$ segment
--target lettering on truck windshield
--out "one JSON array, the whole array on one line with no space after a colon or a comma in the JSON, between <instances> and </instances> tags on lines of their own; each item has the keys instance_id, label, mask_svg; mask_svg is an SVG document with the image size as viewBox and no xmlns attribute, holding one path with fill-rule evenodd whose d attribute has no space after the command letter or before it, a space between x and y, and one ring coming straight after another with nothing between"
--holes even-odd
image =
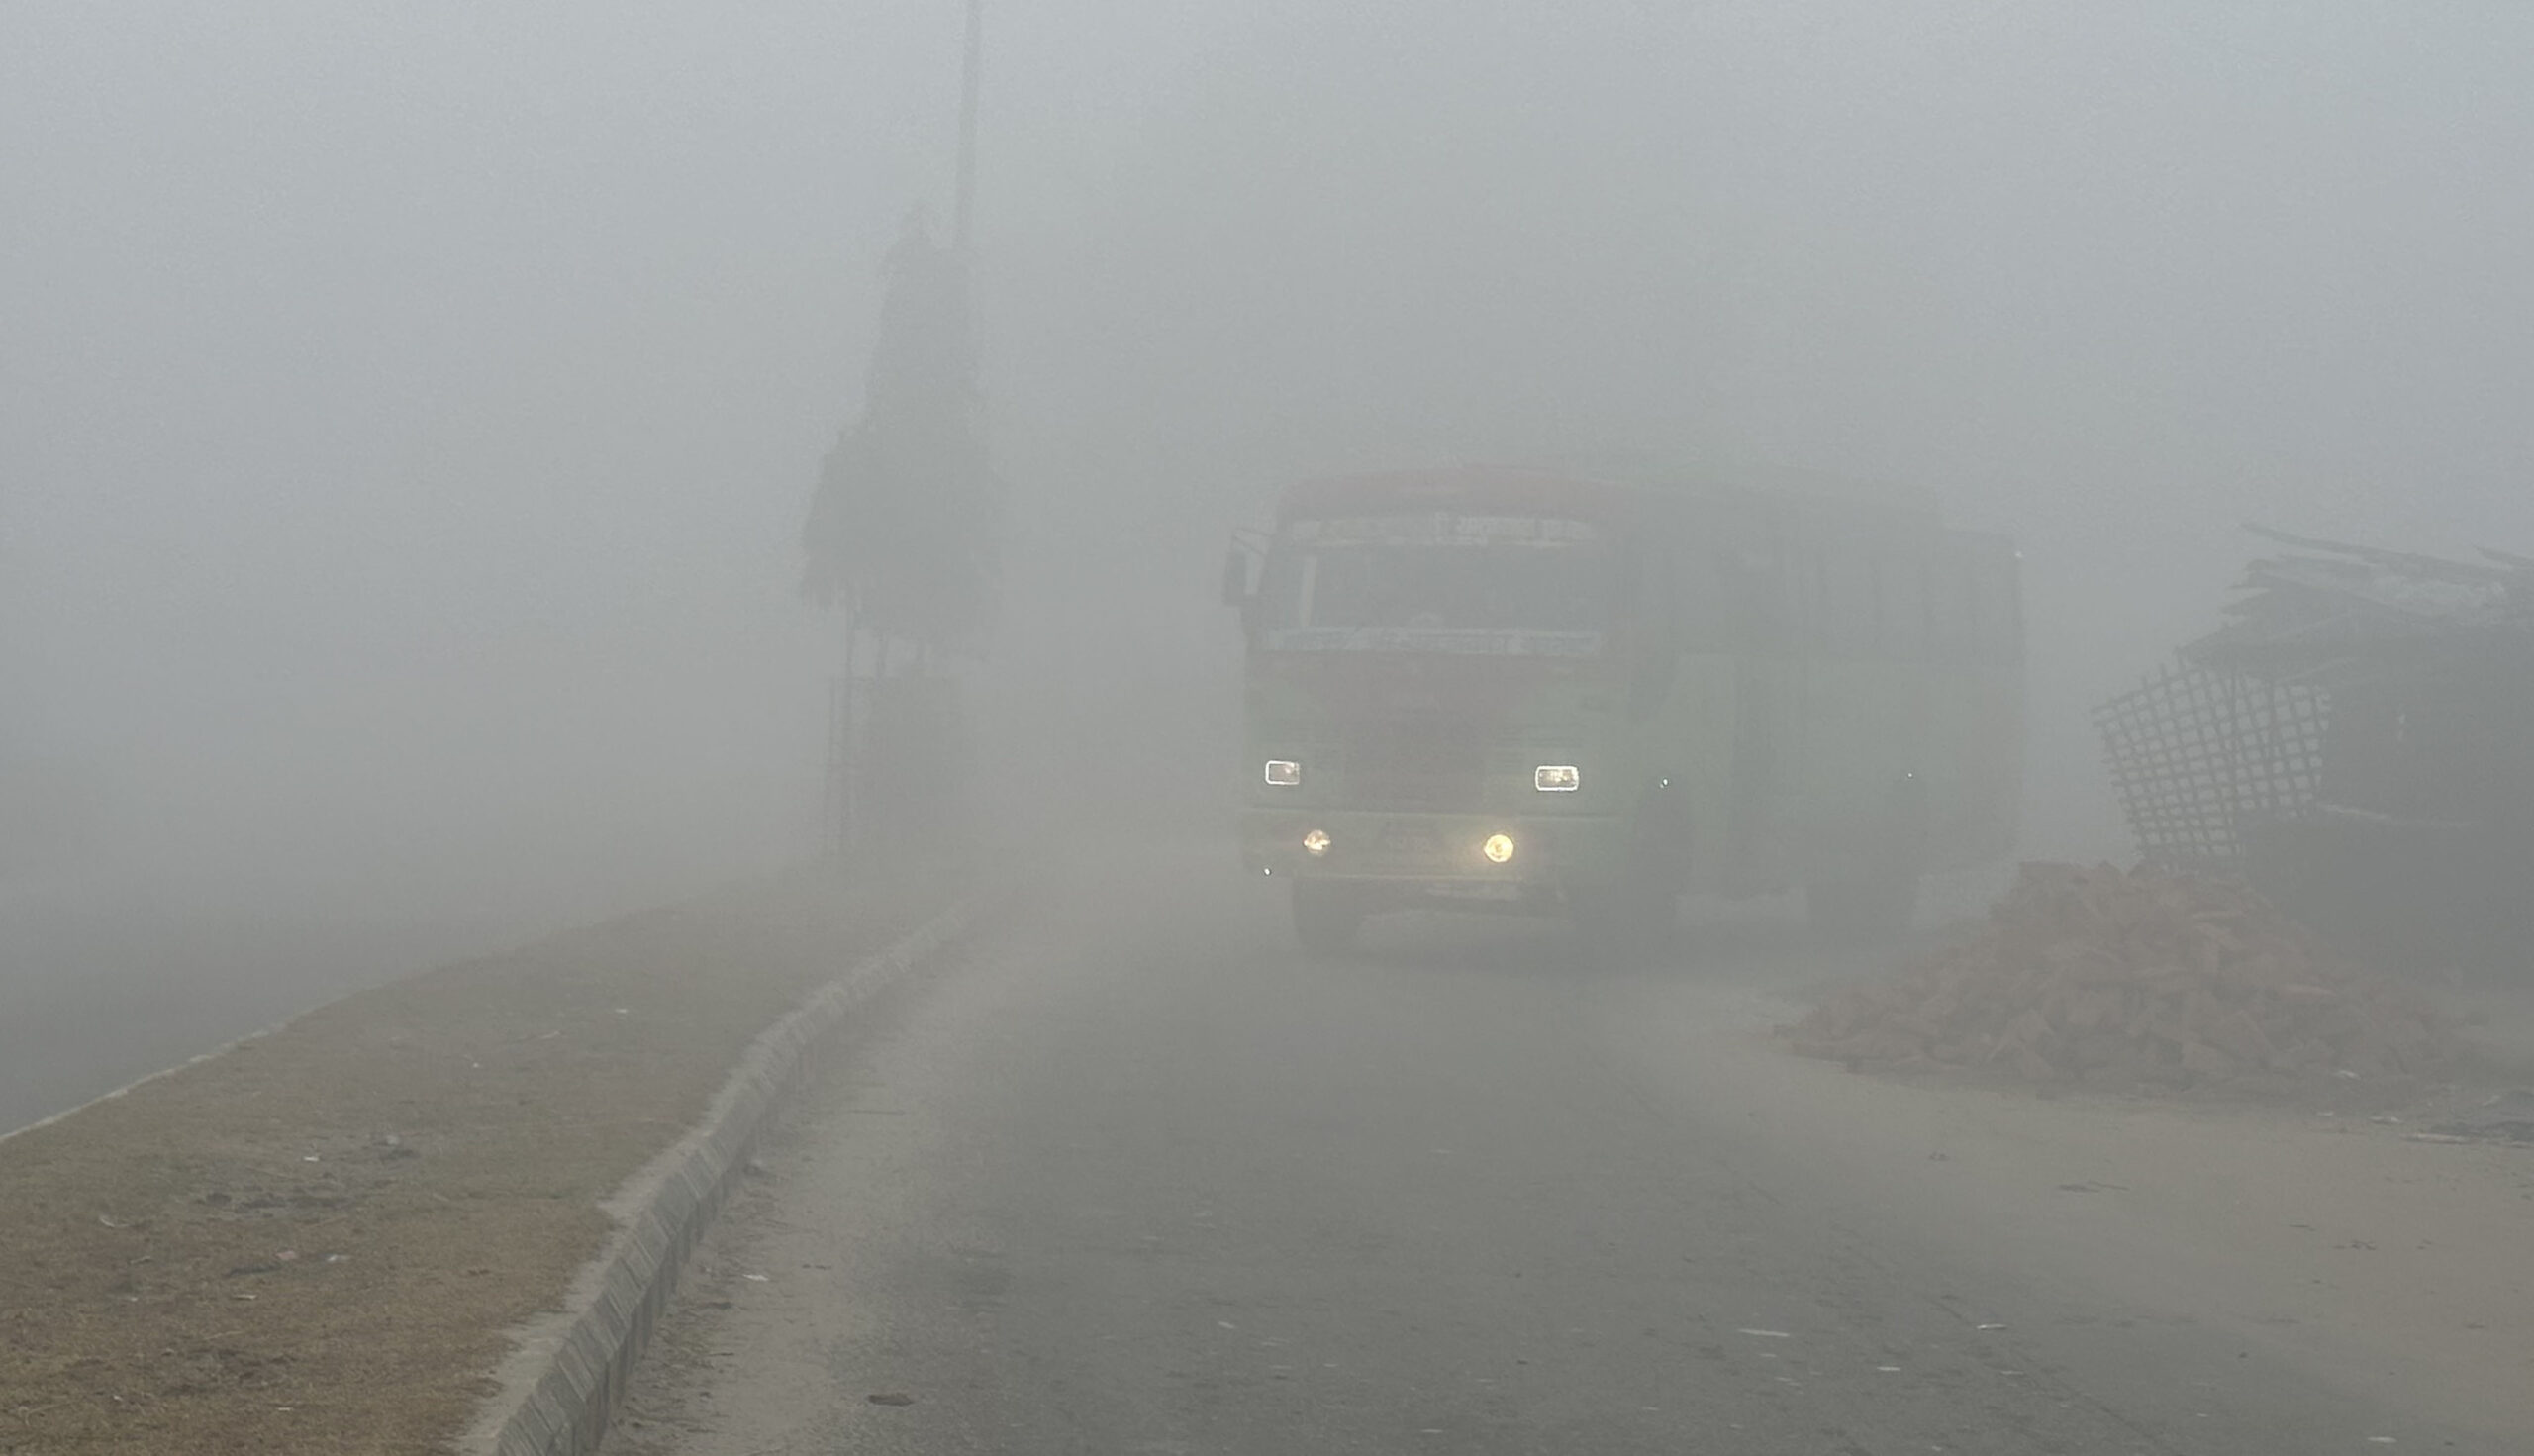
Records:
<instances>
[{"instance_id":1,"label":"lettering on truck windshield","mask_svg":"<svg viewBox=\"0 0 2534 1456\"><path fill-rule=\"evenodd\" d=\"M1288 523L1270 553L1260 598L1263 645L1274 650L1435 651L1483 655L1590 656L1601 653L1617 608L1616 552L1595 525L1568 518L1431 514L1311 519Z\"/></svg>"}]
</instances>

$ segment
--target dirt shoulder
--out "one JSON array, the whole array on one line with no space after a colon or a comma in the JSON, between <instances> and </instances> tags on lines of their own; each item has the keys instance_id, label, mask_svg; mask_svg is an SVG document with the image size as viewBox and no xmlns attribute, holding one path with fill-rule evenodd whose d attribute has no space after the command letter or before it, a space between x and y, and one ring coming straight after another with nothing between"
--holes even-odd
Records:
<instances>
[{"instance_id":1,"label":"dirt shoulder","mask_svg":"<svg viewBox=\"0 0 2534 1456\"><path fill-rule=\"evenodd\" d=\"M317 1009L274 1033L0 1143L0 1452L265 1453L281 1449L404 1453L437 1450L469 1419L512 1327L555 1304L610 1231L599 1202L696 1120L744 1044L806 992L949 903L958 878L935 868L846 886L811 871L554 936L512 954L446 967Z\"/></svg>"},{"instance_id":2,"label":"dirt shoulder","mask_svg":"<svg viewBox=\"0 0 2534 1456\"><path fill-rule=\"evenodd\" d=\"M2512 1444L2534 1428L2534 1388L2523 1379L2525 1351L2534 1347L2534 1249L2523 1236L2534 1212L2534 1147L2412 1141L2422 1124L2479 1095L2459 1090L2393 1115L2354 1082L2340 1100L2174 1099L1982 1085L1949 1075L1862 1074L1787 1054L1766 1025L1798 1004L1747 989L1712 991L1696 1058L1681 1068L1716 1106L1742 1110L1752 1157L1821 1168L1818 1195L1860 1220L1905 1224L1930 1241L2123 1325L2169 1320L2235 1338L2245 1359L2284 1362L2348 1391Z\"/></svg>"}]
</instances>

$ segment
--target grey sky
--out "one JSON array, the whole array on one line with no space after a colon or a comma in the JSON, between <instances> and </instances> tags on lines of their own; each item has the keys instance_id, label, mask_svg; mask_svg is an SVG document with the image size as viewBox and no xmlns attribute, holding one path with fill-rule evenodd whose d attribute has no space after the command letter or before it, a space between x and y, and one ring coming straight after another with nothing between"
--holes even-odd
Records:
<instances>
[{"instance_id":1,"label":"grey sky","mask_svg":"<svg viewBox=\"0 0 2534 1456\"><path fill-rule=\"evenodd\" d=\"M995 8L983 217L991 387L1032 583L1077 587L1038 622L1113 620L1140 653L1220 647L1178 616L1202 610L1216 540L1284 472L1375 459L1610 446L1756 456L1935 487L1958 519L2018 534L2034 576L2037 848L2107 849L2081 710L2206 620L2244 546L2240 519L2436 548L2534 543L2534 10L2514 5L1543 4L1209 5L1070 1ZM527 834L561 857L711 819L715 853L785 844L815 742L824 632L791 599L793 533L816 460L853 399L882 248L910 200L943 201L958 17L952 4L96 6L20 2L0 15L0 745L25 742L173 795L195 844L258 807L276 863L316 842L341 874L412 873L420 841L457 894L475 840Z\"/></svg>"}]
</instances>

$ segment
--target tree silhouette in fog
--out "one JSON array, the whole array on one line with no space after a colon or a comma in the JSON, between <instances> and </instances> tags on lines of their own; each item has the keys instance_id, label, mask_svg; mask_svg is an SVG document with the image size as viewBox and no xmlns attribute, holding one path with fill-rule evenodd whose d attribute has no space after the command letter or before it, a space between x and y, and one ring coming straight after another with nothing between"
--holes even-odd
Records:
<instances>
[{"instance_id":1,"label":"tree silhouette in fog","mask_svg":"<svg viewBox=\"0 0 2534 1456\"><path fill-rule=\"evenodd\" d=\"M821 605L842 606L853 626L939 651L971 652L981 649L993 621L1003 487L992 467L976 369L966 262L955 249L935 242L924 211L913 210L884 263L885 293L862 409L825 458L804 534L806 594Z\"/></svg>"}]
</instances>

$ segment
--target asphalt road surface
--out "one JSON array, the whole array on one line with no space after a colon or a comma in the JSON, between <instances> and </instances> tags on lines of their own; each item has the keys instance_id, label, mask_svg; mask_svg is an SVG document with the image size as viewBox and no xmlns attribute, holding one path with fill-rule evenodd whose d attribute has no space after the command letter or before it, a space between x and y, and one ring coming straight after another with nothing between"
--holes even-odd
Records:
<instances>
[{"instance_id":1,"label":"asphalt road surface","mask_svg":"<svg viewBox=\"0 0 2534 1456\"><path fill-rule=\"evenodd\" d=\"M2122 1206L2118 1186L2084 1182L2047 1122L1984 1121L1978 1105L1919 1098L1768 1048L1764 1030L1820 962L1763 929L1696 930L1679 969L1618 974L1580 970L1554 927L1427 918L1379 926L1357 956L1317 965L1292 951L1276 903L1203 847L1051 891L1023 926L888 997L801 1104L705 1248L608 1444L615 1456L886 1453L1898 1453L2504 1451L2519 1395L2480 1407L2439 1396L2442 1362L2388 1352L2299 1277Z\"/></svg>"}]
</instances>

